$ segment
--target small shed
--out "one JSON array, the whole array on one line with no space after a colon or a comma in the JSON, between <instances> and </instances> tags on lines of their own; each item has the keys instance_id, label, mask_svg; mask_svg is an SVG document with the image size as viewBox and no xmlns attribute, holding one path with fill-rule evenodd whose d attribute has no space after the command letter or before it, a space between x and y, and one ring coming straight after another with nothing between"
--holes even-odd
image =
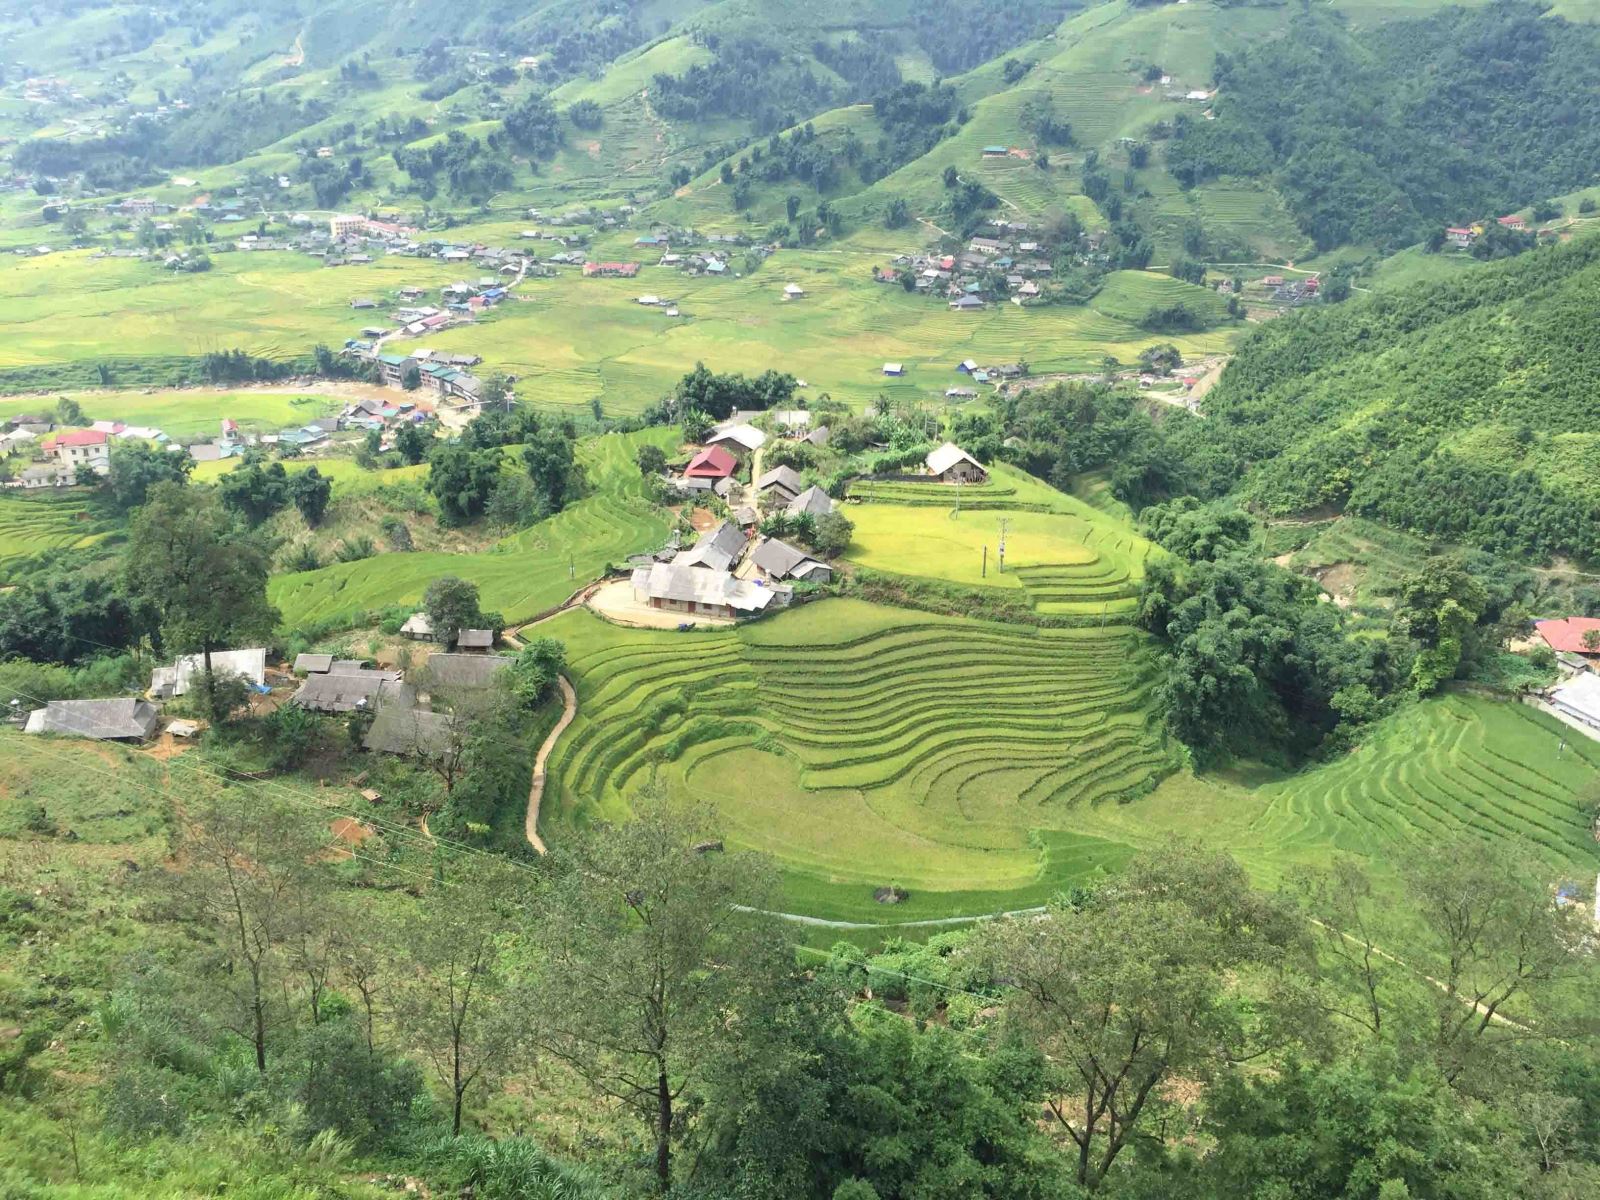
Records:
<instances>
[{"instance_id":1,"label":"small shed","mask_svg":"<svg viewBox=\"0 0 1600 1200\"><path fill-rule=\"evenodd\" d=\"M948 483L977 483L987 481L988 471L969 454L954 443L946 442L928 454L925 460L929 473Z\"/></svg>"},{"instance_id":2,"label":"small shed","mask_svg":"<svg viewBox=\"0 0 1600 1200\"><path fill-rule=\"evenodd\" d=\"M399 631L403 636L416 640L432 640L434 636L433 624L427 613L418 611L411 614L402 625Z\"/></svg>"}]
</instances>

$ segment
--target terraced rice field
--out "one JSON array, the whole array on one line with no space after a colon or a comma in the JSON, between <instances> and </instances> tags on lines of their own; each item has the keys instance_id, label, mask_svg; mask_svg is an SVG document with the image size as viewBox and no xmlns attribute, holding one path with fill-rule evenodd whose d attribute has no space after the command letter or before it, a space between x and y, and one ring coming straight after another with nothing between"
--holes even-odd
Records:
<instances>
[{"instance_id":1,"label":"terraced rice field","mask_svg":"<svg viewBox=\"0 0 1600 1200\"><path fill-rule=\"evenodd\" d=\"M635 434L609 434L582 444L579 451L592 489L590 494L544 522L505 538L483 553L460 555L432 552L382 554L353 563L338 563L319 570L273 577L268 594L290 628L314 622L352 621L386 607L417 603L430 580L443 575L456 575L478 584L484 608L501 612L509 623L525 620L560 602L584 583L599 576L611 564L659 544L668 533L665 515L646 500L634 455L646 441L667 447L675 442L674 434L659 428Z\"/></svg>"},{"instance_id":2,"label":"terraced rice field","mask_svg":"<svg viewBox=\"0 0 1600 1200\"><path fill-rule=\"evenodd\" d=\"M1043 614L1113 621L1131 612L1151 547L1123 523L1012 468L996 464L987 484L955 486L933 483L886 481L854 484L850 495L865 502L848 509L856 531L846 556L861 565L905 575L924 576L964 585L1023 590L1030 605ZM1004 524L1006 571L1000 571L1001 520Z\"/></svg>"},{"instance_id":3,"label":"terraced rice field","mask_svg":"<svg viewBox=\"0 0 1600 1200\"><path fill-rule=\"evenodd\" d=\"M5 583L8 572L21 561L55 550L88 546L106 536L110 524L92 503L87 492L77 490L24 492L9 489L0 492L0 586Z\"/></svg>"},{"instance_id":4,"label":"terraced rice field","mask_svg":"<svg viewBox=\"0 0 1600 1200\"><path fill-rule=\"evenodd\" d=\"M1251 827L1267 842L1289 845L1322 844L1365 856L1383 856L1395 845L1424 848L1465 830L1490 838L1525 838L1558 861L1592 859L1596 850L1576 795L1600 767L1600 747L1520 704L1469 700L1453 696L1406 712L1365 745L1336 764L1270 788L1266 807Z\"/></svg>"},{"instance_id":5,"label":"terraced rice field","mask_svg":"<svg viewBox=\"0 0 1600 1200\"><path fill-rule=\"evenodd\" d=\"M618 629L586 613L567 613L547 628L566 641L580 712L551 760L545 836L558 839L562 825L626 817L630 795L653 777L679 796L709 799L719 810L719 831L732 843L772 851L787 867L789 901L809 913L874 919L871 887L895 882L914 891L896 917L936 916L1039 896L1127 857L1125 846L1077 831L1083 808L1144 789L1173 764L1149 717L1148 664L1130 630L1040 630L906 612L848 600L828 600L735 630L685 634Z\"/></svg>"}]
</instances>

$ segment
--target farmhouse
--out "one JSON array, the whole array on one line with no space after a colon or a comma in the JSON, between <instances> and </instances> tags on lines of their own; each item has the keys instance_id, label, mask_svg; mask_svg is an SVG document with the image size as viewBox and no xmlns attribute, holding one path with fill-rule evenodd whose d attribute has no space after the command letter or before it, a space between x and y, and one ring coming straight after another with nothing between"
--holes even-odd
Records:
<instances>
[{"instance_id":1,"label":"farmhouse","mask_svg":"<svg viewBox=\"0 0 1600 1200\"><path fill-rule=\"evenodd\" d=\"M793 546L773 538L764 538L751 557L752 564L762 577L770 581L779 581L792 578L815 582L828 582L832 577L832 568Z\"/></svg>"},{"instance_id":2,"label":"farmhouse","mask_svg":"<svg viewBox=\"0 0 1600 1200\"><path fill-rule=\"evenodd\" d=\"M1450 227L1445 230L1446 240L1454 247L1464 249L1469 247L1475 240L1477 235L1475 230L1469 227Z\"/></svg>"},{"instance_id":3,"label":"farmhouse","mask_svg":"<svg viewBox=\"0 0 1600 1200\"><path fill-rule=\"evenodd\" d=\"M381 689L376 700L376 715L363 740L364 747L372 751L401 755L440 756L449 751L454 730L453 715L418 707L415 692L404 684L390 684Z\"/></svg>"},{"instance_id":4,"label":"farmhouse","mask_svg":"<svg viewBox=\"0 0 1600 1200\"><path fill-rule=\"evenodd\" d=\"M723 448L737 458L741 459L759 449L765 444L766 435L752 425L746 424L730 424L717 429L706 441L706 446Z\"/></svg>"},{"instance_id":5,"label":"farmhouse","mask_svg":"<svg viewBox=\"0 0 1600 1200\"><path fill-rule=\"evenodd\" d=\"M53 435L42 440L39 445L41 451L56 458L61 467L72 469L86 466L102 475L109 469L109 433L99 430L85 429Z\"/></svg>"},{"instance_id":6,"label":"farmhouse","mask_svg":"<svg viewBox=\"0 0 1600 1200\"><path fill-rule=\"evenodd\" d=\"M144 699L123 698L91 700L55 700L29 714L24 729L26 733L51 733L102 740L143 741L154 733L158 720L158 710Z\"/></svg>"},{"instance_id":7,"label":"farmhouse","mask_svg":"<svg viewBox=\"0 0 1600 1200\"><path fill-rule=\"evenodd\" d=\"M986 307L985 302L976 295L964 295L949 302L949 308L956 311L980 311Z\"/></svg>"},{"instance_id":8,"label":"farmhouse","mask_svg":"<svg viewBox=\"0 0 1600 1200\"><path fill-rule=\"evenodd\" d=\"M983 157L990 158L1006 157L1009 153L1009 148L1004 145L993 144L984 146L981 152Z\"/></svg>"},{"instance_id":9,"label":"farmhouse","mask_svg":"<svg viewBox=\"0 0 1600 1200\"><path fill-rule=\"evenodd\" d=\"M929 473L946 483L967 482L985 482L988 476L986 469L967 453L953 443L947 442L928 454L925 461Z\"/></svg>"},{"instance_id":10,"label":"farmhouse","mask_svg":"<svg viewBox=\"0 0 1600 1200\"><path fill-rule=\"evenodd\" d=\"M492 648L495 640L495 631L491 629L462 629L457 631L454 645L458 651L487 651Z\"/></svg>"},{"instance_id":11,"label":"farmhouse","mask_svg":"<svg viewBox=\"0 0 1600 1200\"><path fill-rule=\"evenodd\" d=\"M297 655L292 666L293 673L297 675L310 674L327 674L331 669L334 661L331 654L317 654L303 652Z\"/></svg>"},{"instance_id":12,"label":"farmhouse","mask_svg":"<svg viewBox=\"0 0 1600 1200\"><path fill-rule=\"evenodd\" d=\"M724 521L712 532L702 537L691 547L676 554L671 561L672 566L698 568L721 572L727 572L743 554L746 542L745 535L737 525L730 521Z\"/></svg>"},{"instance_id":13,"label":"farmhouse","mask_svg":"<svg viewBox=\"0 0 1600 1200\"><path fill-rule=\"evenodd\" d=\"M383 685L397 682L399 673L359 668L348 673L334 671L324 674L311 674L292 698L294 703L309 710L331 713L349 712L368 708L373 705Z\"/></svg>"},{"instance_id":14,"label":"farmhouse","mask_svg":"<svg viewBox=\"0 0 1600 1200\"><path fill-rule=\"evenodd\" d=\"M783 292L786 299L792 300L804 297L805 291L796 284L790 283L785 285Z\"/></svg>"},{"instance_id":15,"label":"farmhouse","mask_svg":"<svg viewBox=\"0 0 1600 1200\"><path fill-rule=\"evenodd\" d=\"M1526 227L1524 219L1520 216L1514 214L1497 218L1497 223L1501 226L1508 229L1516 231L1523 231Z\"/></svg>"},{"instance_id":16,"label":"farmhouse","mask_svg":"<svg viewBox=\"0 0 1600 1200\"><path fill-rule=\"evenodd\" d=\"M802 492L791 501L786 510L788 514L793 516L806 515L817 517L829 514L833 511L833 501L821 487L814 485Z\"/></svg>"},{"instance_id":17,"label":"farmhouse","mask_svg":"<svg viewBox=\"0 0 1600 1200\"><path fill-rule=\"evenodd\" d=\"M512 664L513 659L503 655L480 654L439 653L431 656L416 674L416 682L419 689L425 692L437 690L474 690L488 687L497 673Z\"/></svg>"},{"instance_id":18,"label":"farmhouse","mask_svg":"<svg viewBox=\"0 0 1600 1200\"><path fill-rule=\"evenodd\" d=\"M702 479L712 481L732 475L737 466L737 461L731 453L719 445L712 445L703 449L693 457L683 472L684 480Z\"/></svg>"},{"instance_id":19,"label":"farmhouse","mask_svg":"<svg viewBox=\"0 0 1600 1200\"><path fill-rule=\"evenodd\" d=\"M1558 654L1576 654L1591 657L1600 657L1600 619L1583 617L1538 620L1533 625L1538 636Z\"/></svg>"},{"instance_id":20,"label":"farmhouse","mask_svg":"<svg viewBox=\"0 0 1600 1200\"><path fill-rule=\"evenodd\" d=\"M155 668L148 691L158 700L186 695L205 672L205 657L201 653L178 657L173 666ZM258 689L265 686L266 651L263 647L243 650L218 651L211 653L211 669L215 676L229 675L243 677Z\"/></svg>"},{"instance_id":21,"label":"farmhouse","mask_svg":"<svg viewBox=\"0 0 1600 1200\"><path fill-rule=\"evenodd\" d=\"M1600 731L1600 676L1584 671L1549 693L1549 702L1556 710Z\"/></svg>"},{"instance_id":22,"label":"farmhouse","mask_svg":"<svg viewBox=\"0 0 1600 1200\"><path fill-rule=\"evenodd\" d=\"M897 377L904 375L904 369L903 364L896 362L890 362L884 364L882 368L882 374L886 376Z\"/></svg>"},{"instance_id":23,"label":"farmhouse","mask_svg":"<svg viewBox=\"0 0 1600 1200\"><path fill-rule=\"evenodd\" d=\"M821 425L807 434L803 440L807 443L819 447L827 445L832 434L828 425Z\"/></svg>"},{"instance_id":24,"label":"farmhouse","mask_svg":"<svg viewBox=\"0 0 1600 1200\"><path fill-rule=\"evenodd\" d=\"M609 277L632 278L637 276L639 269L638 262L585 262L582 271L584 277Z\"/></svg>"},{"instance_id":25,"label":"farmhouse","mask_svg":"<svg viewBox=\"0 0 1600 1200\"><path fill-rule=\"evenodd\" d=\"M434 635L432 621L425 612L419 611L411 614L402 625L399 631L401 635L414 640L432 640Z\"/></svg>"},{"instance_id":26,"label":"farmhouse","mask_svg":"<svg viewBox=\"0 0 1600 1200\"><path fill-rule=\"evenodd\" d=\"M757 491L762 494L776 496L786 505L802 492L803 484L799 473L787 466L779 466L763 474L755 483Z\"/></svg>"},{"instance_id":27,"label":"farmhouse","mask_svg":"<svg viewBox=\"0 0 1600 1200\"><path fill-rule=\"evenodd\" d=\"M74 482L75 472L56 463L29 467L20 472L18 478L18 486L26 490L33 490L46 487L67 486Z\"/></svg>"},{"instance_id":28,"label":"farmhouse","mask_svg":"<svg viewBox=\"0 0 1600 1200\"><path fill-rule=\"evenodd\" d=\"M740 580L722 572L699 570L674 563L657 563L647 568L641 567L634 570L631 580L636 599L656 609L731 619L764 611L775 599L772 591L748 580Z\"/></svg>"}]
</instances>

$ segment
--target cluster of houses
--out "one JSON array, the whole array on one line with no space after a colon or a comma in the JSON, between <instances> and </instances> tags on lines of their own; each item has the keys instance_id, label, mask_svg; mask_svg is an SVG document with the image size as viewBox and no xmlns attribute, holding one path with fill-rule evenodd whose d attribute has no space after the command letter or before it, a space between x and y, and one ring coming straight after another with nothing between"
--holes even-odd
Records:
<instances>
[{"instance_id":1,"label":"cluster of houses","mask_svg":"<svg viewBox=\"0 0 1600 1200\"><path fill-rule=\"evenodd\" d=\"M874 279L879 283L903 285L903 278L910 276L915 292L945 298L952 311L982 311L990 301L1009 299L1020 305L1038 300L1042 293L1040 280L1048 278L1052 271L1051 250L1022 222L1000 222L984 227L983 233L973 236L959 253L936 255L900 255L893 259L889 268L874 267Z\"/></svg>"},{"instance_id":2,"label":"cluster of houses","mask_svg":"<svg viewBox=\"0 0 1600 1200\"><path fill-rule=\"evenodd\" d=\"M182 445L159 429L101 420L84 429L57 430L50 417L23 415L11 422L9 431L0 434L0 459L14 454L27 455L32 461L7 486L28 490L72 486L86 473L103 476L109 472L111 451L118 441L140 442L190 456L196 463L214 462L240 456L253 447L293 446L301 450L313 450L339 432L389 431L403 424L419 423L442 414L427 401L364 399L348 402L338 415L311 419L302 425L273 433L243 434L235 420L224 417L217 437Z\"/></svg>"},{"instance_id":3,"label":"cluster of houses","mask_svg":"<svg viewBox=\"0 0 1600 1200\"><path fill-rule=\"evenodd\" d=\"M790 603L794 582L827 583L833 578L833 568L824 561L776 538L759 536L736 520L726 520L686 549L632 561L631 585L636 599L650 608L692 616L730 619L754 615ZM820 489L812 489L829 512L833 504Z\"/></svg>"},{"instance_id":4,"label":"cluster of houses","mask_svg":"<svg viewBox=\"0 0 1600 1200\"><path fill-rule=\"evenodd\" d=\"M104 475L108 472L111 448L116 440L133 440L170 445L167 436L158 429L97 420L90 428L58 431L52 419L44 416L25 414L12 419L9 432L0 433L0 457L15 454L28 455L33 464L23 469L9 486L30 489L73 485L81 473Z\"/></svg>"},{"instance_id":5,"label":"cluster of houses","mask_svg":"<svg viewBox=\"0 0 1600 1200\"><path fill-rule=\"evenodd\" d=\"M1469 250L1485 232L1489 225L1488 220L1480 220L1463 226L1448 227L1444 230L1445 244L1461 250ZM1524 233L1528 228L1524 217L1514 214L1494 218L1494 224L1504 229ZM1553 237L1556 231L1548 228L1536 230L1538 237Z\"/></svg>"}]
</instances>

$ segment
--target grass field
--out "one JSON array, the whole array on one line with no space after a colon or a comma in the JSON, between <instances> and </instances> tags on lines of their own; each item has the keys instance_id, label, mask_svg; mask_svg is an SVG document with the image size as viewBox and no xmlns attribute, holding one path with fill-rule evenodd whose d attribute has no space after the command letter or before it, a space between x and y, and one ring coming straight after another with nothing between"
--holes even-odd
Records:
<instances>
[{"instance_id":1,"label":"grass field","mask_svg":"<svg viewBox=\"0 0 1600 1200\"><path fill-rule=\"evenodd\" d=\"M28 492L0 489L0 586L5 583L8 570L18 562L51 551L89 546L106 535L108 523L91 503L88 492L75 489Z\"/></svg>"},{"instance_id":2,"label":"grass field","mask_svg":"<svg viewBox=\"0 0 1600 1200\"><path fill-rule=\"evenodd\" d=\"M1059 492L1013 468L996 463L987 484L957 487L935 483L889 482L855 484L851 494L866 501L847 510L856 530L846 556L863 566L963 585L1023 590L1030 604L1041 613L1116 617L1131 610L1151 547L1124 524L1079 499ZM1001 522L1005 523L1005 572L998 569Z\"/></svg>"},{"instance_id":3,"label":"grass field","mask_svg":"<svg viewBox=\"0 0 1600 1200\"><path fill-rule=\"evenodd\" d=\"M439 576L456 575L478 584L484 608L499 612L510 622L525 620L550 607L630 553L650 549L666 537L666 515L646 501L634 454L645 441L668 447L674 443L674 434L658 428L632 435L610 434L581 444L580 459L587 472L591 493L546 521L500 540L483 553L462 555L439 552L389 553L358 561L272 578L268 594L290 628L317 622L351 621L385 607L418 603L428 583Z\"/></svg>"}]
</instances>

